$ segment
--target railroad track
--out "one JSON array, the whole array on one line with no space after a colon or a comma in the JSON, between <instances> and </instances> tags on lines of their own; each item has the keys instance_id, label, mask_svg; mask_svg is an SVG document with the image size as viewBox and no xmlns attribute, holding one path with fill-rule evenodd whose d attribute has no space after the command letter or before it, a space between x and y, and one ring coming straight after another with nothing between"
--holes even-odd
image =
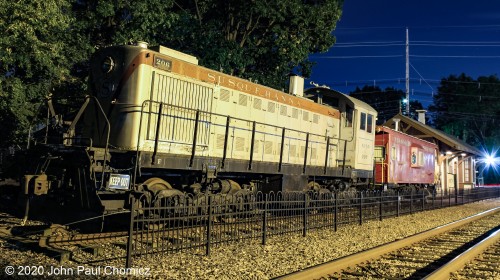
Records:
<instances>
[{"instance_id":1,"label":"railroad track","mask_svg":"<svg viewBox=\"0 0 500 280\"><path fill-rule=\"evenodd\" d=\"M500 230L497 230L482 241L443 266L425 278L429 280L450 279L500 279L500 269L498 265L500 262Z\"/></svg>"},{"instance_id":2,"label":"railroad track","mask_svg":"<svg viewBox=\"0 0 500 280\"><path fill-rule=\"evenodd\" d=\"M461 254L499 229L500 215L500 207L464 219L403 239L380 246L307 269L280 277L277 279L422 279L426 277L438 277L428 279L449 279L450 272L458 269L458 262L445 268L444 265L452 260L467 259L471 255ZM495 267L484 269L491 274L498 273L498 249L492 249L494 254L483 254L483 256L490 256L494 261ZM489 262L483 258L478 261L484 264ZM469 269L467 273L480 273L473 272ZM438 271L441 266L445 270ZM434 271L436 276L431 276Z\"/></svg>"}]
</instances>

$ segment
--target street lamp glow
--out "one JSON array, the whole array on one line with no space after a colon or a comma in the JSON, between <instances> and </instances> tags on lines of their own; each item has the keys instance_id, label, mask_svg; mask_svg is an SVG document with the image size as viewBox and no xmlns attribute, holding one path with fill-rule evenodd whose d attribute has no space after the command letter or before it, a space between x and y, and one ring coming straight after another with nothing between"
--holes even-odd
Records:
<instances>
[{"instance_id":1,"label":"street lamp glow","mask_svg":"<svg viewBox=\"0 0 500 280\"><path fill-rule=\"evenodd\" d=\"M496 157L496 151L493 151L490 153L486 151L483 152L483 157L478 160L486 165L486 167L492 167L496 170L499 165L500 165L500 158Z\"/></svg>"},{"instance_id":2,"label":"street lamp glow","mask_svg":"<svg viewBox=\"0 0 500 280\"><path fill-rule=\"evenodd\" d=\"M496 162L497 161L495 157L494 159L494 157L490 155L486 155L484 161L485 159L485 163L488 165L494 165Z\"/></svg>"}]
</instances>

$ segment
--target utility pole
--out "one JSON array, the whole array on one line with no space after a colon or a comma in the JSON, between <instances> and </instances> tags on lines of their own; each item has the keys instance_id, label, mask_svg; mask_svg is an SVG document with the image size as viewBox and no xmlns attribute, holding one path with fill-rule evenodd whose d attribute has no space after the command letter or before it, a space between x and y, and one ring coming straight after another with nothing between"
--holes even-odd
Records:
<instances>
[{"instance_id":1,"label":"utility pole","mask_svg":"<svg viewBox=\"0 0 500 280\"><path fill-rule=\"evenodd\" d=\"M409 43L408 28L406 28L406 116L410 116L410 109L409 90Z\"/></svg>"}]
</instances>

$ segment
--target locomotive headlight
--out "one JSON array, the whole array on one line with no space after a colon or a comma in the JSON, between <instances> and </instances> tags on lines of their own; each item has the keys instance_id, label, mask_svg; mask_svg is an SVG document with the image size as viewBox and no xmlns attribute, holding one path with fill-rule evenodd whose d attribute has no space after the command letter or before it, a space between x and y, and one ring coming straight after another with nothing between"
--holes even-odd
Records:
<instances>
[{"instance_id":1,"label":"locomotive headlight","mask_svg":"<svg viewBox=\"0 0 500 280\"><path fill-rule=\"evenodd\" d=\"M113 58L108 56L103 61L101 66L101 70L106 74L110 73L114 69L115 65Z\"/></svg>"}]
</instances>

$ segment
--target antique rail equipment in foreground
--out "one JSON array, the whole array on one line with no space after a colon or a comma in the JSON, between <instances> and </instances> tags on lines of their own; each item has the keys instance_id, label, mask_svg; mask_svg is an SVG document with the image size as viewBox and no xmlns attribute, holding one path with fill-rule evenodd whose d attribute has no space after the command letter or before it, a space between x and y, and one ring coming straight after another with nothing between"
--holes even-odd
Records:
<instances>
[{"instance_id":1,"label":"antique rail equipment in foreground","mask_svg":"<svg viewBox=\"0 0 500 280\"><path fill-rule=\"evenodd\" d=\"M59 138L49 137L33 146L26 156L29 167L24 173L25 194L31 197L41 195L55 199L61 204L72 205L102 213L117 211L128 207L130 193L148 197L147 202L152 204L161 198L190 193L196 196L208 193L231 196L259 191L292 191L313 190L318 192L368 186L373 174L373 161L376 111L365 103L335 91L323 88L309 89L304 96L302 77L291 77L290 94L199 66L196 58L161 46L149 49L146 44L107 47L99 50L91 58L89 84L90 94L76 116Z\"/></svg>"}]
</instances>

